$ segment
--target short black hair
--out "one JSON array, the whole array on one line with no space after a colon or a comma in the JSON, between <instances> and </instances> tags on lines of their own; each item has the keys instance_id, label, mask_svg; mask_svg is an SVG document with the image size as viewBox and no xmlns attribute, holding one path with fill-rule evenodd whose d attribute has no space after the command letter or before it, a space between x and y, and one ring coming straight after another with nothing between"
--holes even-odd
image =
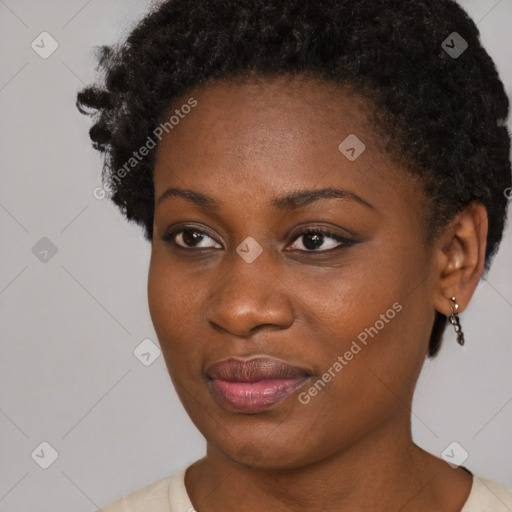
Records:
<instances>
[{"instance_id":1,"label":"short black hair","mask_svg":"<svg viewBox=\"0 0 512 512\"><path fill-rule=\"evenodd\" d=\"M501 240L507 209L506 189L511 187L510 156L510 136L505 123L508 116L509 102L493 61L480 43L478 27L454 0L215 0L168 0L157 5L134 28L123 43L98 47L97 56L102 78L78 93L77 105L81 112L94 117L90 135L94 147L104 155L103 178L105 187L111 191L111 198L127 218L143 226L146 240L153 238L154 193L153 176L155 150L142 159L133 160L133 153L146 144L156 128L165 120L173 103L190 89L215 80L286 74L306 75L353 87L362 95L370 99L375 111L376 127L388 142L386 147L397 161L406 162L406 169L420 178L430 202L428 225L431 236L466 205L476 200L485 206L489 220L485 267L487 271ZM437 312L430 339L428 356L432 357L438 351L447 317Z\"/></svg>"}]
</instances>

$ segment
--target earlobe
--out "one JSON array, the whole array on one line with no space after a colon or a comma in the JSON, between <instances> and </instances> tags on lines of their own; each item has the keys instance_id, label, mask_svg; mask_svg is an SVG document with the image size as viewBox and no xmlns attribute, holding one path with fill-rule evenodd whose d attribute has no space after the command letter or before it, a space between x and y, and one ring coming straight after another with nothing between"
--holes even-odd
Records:
<instances>
[{"instance_id":1,"label":"earlobe","mask_svg":"<svg viewBox=\"0 0 512 512\"><path fill-rule=\"evenodd\" d=\"M434 304L435 309L448 317L452 316L454 304L451 298L455 297L458 307L456 313L463 311L467 306L478 284L484 268L488 225L488 219L485 207L480 202L472 202L457 214L438 237L435 250L437 255L437 284L435 293Z\"/></svg>"}]
</instances>

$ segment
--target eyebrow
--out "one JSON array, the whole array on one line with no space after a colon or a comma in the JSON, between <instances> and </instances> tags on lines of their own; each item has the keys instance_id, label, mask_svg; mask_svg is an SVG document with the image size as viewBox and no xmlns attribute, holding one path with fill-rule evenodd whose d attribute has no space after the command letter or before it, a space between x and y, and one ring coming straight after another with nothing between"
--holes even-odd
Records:
<instances>
[{"instance_id":1,"label":"eyebrow","mask_svg":"<svg viewBox=\"0 0 512 512\"><path fill-rule=\"evenodd\" d=\"M280 210L291 210L301 208L305 206L321 199L343 199L357 202L371 209L375 210L374 206L369 203L356 194L347 190L339 188L328 187L328 188L297 191L285 196L274 198L271 202L272 206ZM209 196L189 189L167 188L157 200L157 204L159 204L169 197L181 197L195 204L199 205L202 209L210 211L218 211L221 207L220 203L215 199Z\"/></svg>"},{"instance_id":2,"label":"eyebrow","mask_svg":"<svg viewBox=\"0 0 512 512\"><path fill-rule=\"evenodd\" d=\"M218 201L211 197L206 195L189 189L185 189L173 188L172 187L165 190L156 202L159 204L169 197L181 197L191 202L199 205L205 210L216 211L220 209L220 205Z\"/></svg>"},{"instance_id":3,"label":"eyebrow","mask_svg":"<svg viewBox=\"0 0 512 512\"><path fill-rule=\"evenodd\" d=\"M372 205L356 194L347 190L339 188L327 187L329 188L318 189L299 191L283 197L277 198L272 201L272 205L278 209L282 210L289 209L298 209L318 200L323 199L344 199L358 202L368 208L375 209Z\"/></svg>"}]
</instances>

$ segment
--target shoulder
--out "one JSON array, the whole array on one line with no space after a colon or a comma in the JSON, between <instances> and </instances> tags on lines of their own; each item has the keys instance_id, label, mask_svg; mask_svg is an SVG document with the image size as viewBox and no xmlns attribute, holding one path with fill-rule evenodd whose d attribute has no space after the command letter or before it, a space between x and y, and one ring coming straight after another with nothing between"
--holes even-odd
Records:
<instances>
[{"instance_id":1,"label":"shoulder","mask_svg":"<svg viewBox=\"0 0 512 512\"><path fill-rule=\"evenodd\" d=\"M184 492L183 478L186 470L184 469L170 476L160 479L134 491L96 510L95 512L147 512L149 509L152 512L173 512L171 505L172 501L183 499L183 496L176 495Z\"/></svg>"},{"instance_id":2,"label":"shoulder","mask_svg":"<svg viewBox=\"0 0 512 512\"><path fill-rule=\"evenodd\" d=\"M461 512L510 512L512 509L512 489L508 488L503 485L480 476L474 475L471 491L465 504Z\"/></svg>"}]
</instances>

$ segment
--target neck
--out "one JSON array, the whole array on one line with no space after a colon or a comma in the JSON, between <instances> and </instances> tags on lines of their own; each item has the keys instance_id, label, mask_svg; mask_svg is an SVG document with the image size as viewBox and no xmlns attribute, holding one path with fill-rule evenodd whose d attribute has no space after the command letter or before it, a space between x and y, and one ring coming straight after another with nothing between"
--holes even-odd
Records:
<instances>
[{"instance_id":1,"label":"neck","mask_svg":"<svg viewBox=\"0 0 512 512\"><path fill-rule=\"evenodd\" d=\"M206 457L191 467L187 474L186 482L190 497L199 511L236 509L242 502L246 511L280 510L284 511L301 509L318 511L401 510L401 512L431 510L434 504L441 511L433 484L448 466L412 443L410 428L410 417L407 410L399 414L326 459L296 468L283 470L261 469L243 467L225 457L216 449L209 444Z\"/></svg>"}]
</instances>

